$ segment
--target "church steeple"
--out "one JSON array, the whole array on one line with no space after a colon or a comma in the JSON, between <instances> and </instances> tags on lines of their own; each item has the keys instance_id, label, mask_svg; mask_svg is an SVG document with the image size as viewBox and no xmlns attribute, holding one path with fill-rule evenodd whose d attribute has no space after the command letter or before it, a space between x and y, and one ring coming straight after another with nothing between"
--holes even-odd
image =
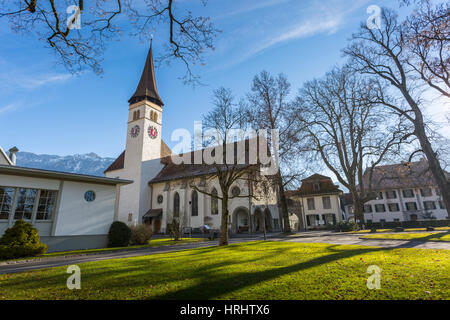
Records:
<instances>
[{"instance_id":1,"label":"church steeple","mask_svg":"<svg viewBox=\"0 0 450 320\"><path fill-rule=\"evenodd\" d=\"M152 45L151 45L148 53L144 69L141 76L139 83L135 92L128 102L131 104L144 100L147 100L156 104L162 107L164 104L159 96L156 84L154 67L152 49Z\"/></svg>"}]
</instances>

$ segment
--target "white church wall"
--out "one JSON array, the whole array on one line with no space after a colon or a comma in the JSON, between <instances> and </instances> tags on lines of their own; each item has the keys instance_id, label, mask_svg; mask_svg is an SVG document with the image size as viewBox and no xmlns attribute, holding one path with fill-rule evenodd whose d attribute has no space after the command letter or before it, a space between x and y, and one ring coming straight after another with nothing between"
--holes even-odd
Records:
<instances>
[{"instance_id":1,"label":"white church wall","mask_svg":"<svg viewBox=\"0 0 450 320\"><path fill-rule=\"evenodd\" d=\"M173 202L176 191L180 197L180 215L185 227L202 228L205 224L205 217L209 217L208 224L214 229L220 229L222 213L221 201L219 199L219 214L215 215L211 215L211 197L198 191L198 207L199 211L198 216L192 216L192 209L191 196L195 189L189 187L190 182L186 182L182 180L172 180L170 184L169 190L167 190L167 182L156 183L152 185L152 209L163 209L161 232L165 232L165 228L167 224L167 216L173 216ZM251 204L253 210L258 207L263 208L267 205L272 217L272 227L279 228L281 222L276 197L276 192L272 191L266 199L259 199L257 202L254 198L248 199L248 187L246 181L240 180L235 185L239 186L241 191L241 197L230 199L229 204L229 211L231 222L233 225L234 212L241 208L248 210ZM207 179L206 192L211 193L215 187L220 197L222 196L217 179ZM158 195L164 196L162 203L158 203ZM200 178L195 178L194 183L198 186L200 183Z\"/></svg>"},{"instance_id":2,"label":"white church wall","mask_svg":"<svg viewBox=\"0 0 450 320\"><path fill-rule=\"evenodd\" d=\"M152 179L161 171L164 166L159 158L157 159L149 160L141 162L141 173L142 179L140 179L139 207L138 215L137 218L139 223L142 223L142 219L143 215L151 209L151 205L155 203L151 201L150 196L150 188L148 182Z\"/></svg>"}]
</instances>

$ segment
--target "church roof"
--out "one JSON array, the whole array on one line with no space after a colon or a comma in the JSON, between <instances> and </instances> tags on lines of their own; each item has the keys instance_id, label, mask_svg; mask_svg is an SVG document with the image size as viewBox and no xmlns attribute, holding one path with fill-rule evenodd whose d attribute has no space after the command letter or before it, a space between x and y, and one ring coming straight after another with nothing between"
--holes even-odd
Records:
<instances>
[{"instance_id":1,"label":"church roof","mask_svg":"<svg viewBox=\"0 0 450 320\"><path fill-rule=\"evenodd\" d=\"M104 172L105 173L110 171L119 170L124 168L125 152L124 150L116 159ZM165 143L165 142L161 140L161 155L162 157L166 157L170 155L172 153L170 149Z\"/></svg>"},{"instance_id":2,"label":"church roof","mask_svg":"<svg viewBox=\"0 0 450 320\"><path fill-rule=\"evenodd\" d=\"M165 164L165 167L160 171L158 175L151 180L148 184L163 182L191 177L195 177L214 174L218 171L215 165L207 164L203 162L200 164L195 164L195 159L203 159L202 156L205 149L202 149L180 155L184 159L185 157L191 159L191 164L176 164L172 161L172 157L168 156L161 159L161 162ZM245 140L245 157L244 164L235 165L235 167L244 168L252 166L249 162L250 156L249 140ZM238 143L234 141L235 159L234 163L237 163L237 153ZM227 170L227 165L223 164L223 171ZM257 143L257 147L259 151L259 146ZM269 150L267 154L270 154ZM259 152L257 152L258 156Z\"/></svg>"},{"instance_id":3,"label":"church roof","mask_svg":"<svg viewBox=\"0 0 450 320\"><path fill-rule=\"evenodd\" d=\"M152 46L150 46L145 65L139 83L135 92L128 102L131 104L139 101L146 100L153 102L162 107L164 104L159 96L156 83L154 67L152 50Z\"/></svg>"},{"instance_id":4,"label":"church roof","mask_svg":"<svg viewBox=\"0 0 450 320\"><path fill-rule=\"evenodd\" d=\"M335 185L330 177L325 176L318 174L314 174L307 178L303 179L301 187L297 190L287 192L287 196L305 196L325 194L340 194L343 192L339 188L339 186ZM318 185L318 189L315 189L314 185Z\"/></svg>"},{"instance_id":5,"label":"church roof","mask_svg":"<svg viewBox=\"0 0 450 320\"><path fill-rule=\"evenodd\" d=\"M394 189L432 186L436 186L437 184L429 167L428 163L424 158L417 162L404 163L389 165L378 166L374 168L372 179L372 190ZM365 188L368 188L370 176L368 168L363 175L363 180ZM444 171L444 173L450 182L450 174Z\"/></svg>"}]
</instances>

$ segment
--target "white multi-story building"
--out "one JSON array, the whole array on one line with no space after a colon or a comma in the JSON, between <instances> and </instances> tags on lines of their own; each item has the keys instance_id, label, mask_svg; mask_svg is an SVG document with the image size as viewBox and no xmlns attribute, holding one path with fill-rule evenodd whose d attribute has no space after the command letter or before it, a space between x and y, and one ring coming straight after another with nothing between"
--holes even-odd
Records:
<instances>
[{"instance_id":1,"label":"white multi-story building","mask_svg":"<svg viewBox=\"0 0 450 320\"><path fill-rule=\"evenodd\" d=\"M372 188L375 199L366 203L364 207L364 217L366 222L393 222L437 219L439 220L448 219L448 214L439 192L439 190L428 167L427 161L423 159L418 162L389 165L376 167L373 173ZM353 218L353 209L350 204L347 209L350 211L349 218ZM364 176L365 181L365 185L368 185L368 174L367 170Z\"/></svg>"},{"instance_id":2,"label":"white multi-story building","mask_svg":"<svg viewBox=\"0 0 450 320\"><path fill-rule=\"evenodd\" d=\"M343 220L341 205L340 200L340 196L343 192L333 182L330 177L322 176L324 175L315 174L302 180L302 186L297 190L287 192L289 212L290 216L291 228L298 230L321 228L332 226Z\"/></svg>"}]
</instances>

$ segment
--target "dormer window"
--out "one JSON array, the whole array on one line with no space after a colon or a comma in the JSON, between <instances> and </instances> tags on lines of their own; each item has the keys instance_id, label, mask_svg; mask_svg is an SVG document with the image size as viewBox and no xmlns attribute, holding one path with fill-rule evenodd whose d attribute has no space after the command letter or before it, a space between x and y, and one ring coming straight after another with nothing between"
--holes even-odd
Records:
<instances>
[{"instance_id":1,"label":"dormer window","mask_svg":"<svg viewBox=\"0 0 450 320\"><path fill-rule=\"evenodd\" d=\"M320 191L320 185L318 183L314 183L313 186L313 190L316 192Z\"/></svg>"}]
</instances>

